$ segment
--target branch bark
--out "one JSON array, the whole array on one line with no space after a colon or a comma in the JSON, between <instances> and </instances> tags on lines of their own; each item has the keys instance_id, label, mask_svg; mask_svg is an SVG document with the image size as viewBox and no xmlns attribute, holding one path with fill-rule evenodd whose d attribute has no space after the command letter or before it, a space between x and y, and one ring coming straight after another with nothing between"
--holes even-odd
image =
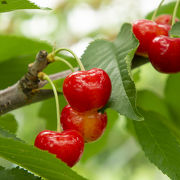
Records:
<instances>
[{"instance_id":1,"label":"branch bark","mask_svg":"<svg viewBox=\"0 0 180 180\"><path fill-rule=\"evenodd\" d=\"M0 115L2 115L8 112L23 106L40 101L53 97L53 91L51 90L42 89L38 89L42 87L48 82L42 81L40 81L37 76L39 72L43 71L48 65L49 64L47 60L47 52L45 51L41 51L37 54L35 62L31 64L29 64L28 68L28 72L15 84L12 86L0 91ZM71 71L65 71L60 73L54 74L49 77L53 80L54 80L66 77L67 75L71 73Z\"/></svg>"},{"instance_id":2,"label":"branch bark","mask_svg":"<svg viewBox=\"0 0 180 180\"><path fill-rule=\"evenodd\" d=\"M39 72L43 71L48 65L47 56L49 54L45 51L41 51L37 54L35 62L31 64L29 64L28 68L28 72L15 84L14 85L3 90L0 90L0 116L8 112L21 107L27 105L47 99L53 97L54 95L52 90L42 89L38 89L43 87L47 82L45 81L40 81L37 76ZM132 69L136 68L148 62L146 58L139 57L136 57L134 61L132 63ZM68 70L62 72L51 75L49 77L53 80L64 78L69 74L72 72Z\"/></svg>"}]
</instances>

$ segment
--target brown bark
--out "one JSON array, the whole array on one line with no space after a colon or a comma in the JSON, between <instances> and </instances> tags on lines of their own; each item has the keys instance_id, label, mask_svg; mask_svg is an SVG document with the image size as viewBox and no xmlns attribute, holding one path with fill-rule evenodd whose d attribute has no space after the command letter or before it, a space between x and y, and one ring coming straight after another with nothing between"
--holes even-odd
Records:
<instances>
[{"instance_id":1,"label":"brown bark","mask_svg":"<svg viewBox=\"0 0 180 180\"><path fill-rule=\"evenodd\" d=\"M53 97L53 92L52 90L42 89L38 89L44 86L47 82L45 81L40 81L37 76L39 72L43 71L47 66L49 64L47 60L47 52L45 51L41 51L37 54L35 62L33 63L28 66L28 71L17 83L12 86L0 91L0 115L2 115L8 112L23 106L36 102L44 100L48 98ZM55 74L49 76L53 80L60 79L65 77L72 71L66 71Z\"/></svg>"}]
</instances>

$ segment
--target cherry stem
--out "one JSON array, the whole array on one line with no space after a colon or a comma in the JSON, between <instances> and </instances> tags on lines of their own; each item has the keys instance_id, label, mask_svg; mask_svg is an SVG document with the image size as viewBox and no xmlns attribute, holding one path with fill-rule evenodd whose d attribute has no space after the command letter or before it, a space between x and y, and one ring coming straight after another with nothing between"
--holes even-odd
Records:
<instances>
[{"instance_id":1,"label":"cherry stem","mask_svg":"<svg viewBox=\"0 0 180 180\"><path fill-rule=\"evenodd\" d=\"M63 62L70 68L72 72L76 72L75 71L72 65L66 60L60 57L56 56L54 57L54 61L59 61Z\"/></svg>"},{"instance_id":2,"label":"cherry stem","mask_svg":"<svg viewBox=\"0 0 180 180\"><path fill-rule=\"evenodd\" d=\"M174 10L172 20L172 26L175 24L177 12L179 6L180 0L177 0Z\"/></svg>"},{"instance_id":3,"label":"cherry stem","mask_svg":"<svg viewBox=\"0 0 180 180\"><path fill-rule=\"evenodd\" d=\"M73 55L77 62L80 67L81 70L84 71L85 71L85 69L81 61L76 55L74 52L69 49L65 48L59 48L61 49L57 49L55 52L54 50L54 54L56 54L61 51L67 51Z\"/></svg>"},{"instance_id":4,"label":"cherry stem","mask_svg":"<svg viewBox=\"0 0 180 180\"><path fill-rule=\"evenodd\" d=\"M52 81L49 77L49 76L42 72L41 71L38 75L39 79L44 80L46 80L51 84L55 98L56 105L57 119L57 132L61 132L62 128L61 130L60 119L60 108L59 104L58 95L56 88Z\"/></svg>"},{"instance_id":5,"label":"cherry stem","mask_svg":"<svg viewBox=\"0 0 180 180\"><path fill-rule=\"evenodd\" d=\"M164 2L164 0L162 0L159 5L158 7L154 12L151 20L154 21L157 15L157 13Z\"/></svg>"}]
</instances>

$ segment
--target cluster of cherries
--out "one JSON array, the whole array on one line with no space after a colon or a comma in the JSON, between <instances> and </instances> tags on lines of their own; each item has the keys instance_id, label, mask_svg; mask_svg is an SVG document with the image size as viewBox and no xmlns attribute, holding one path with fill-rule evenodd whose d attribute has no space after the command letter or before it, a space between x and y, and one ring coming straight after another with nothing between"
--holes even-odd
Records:
<instances>
[{"instance_id":1,"label":"cluster of cherries","mask_svg":"<svg viewBox=\"0 0 180 180\"><path fill-rule=\"evenodd\" d=\"M69 166L72 167L81 158L84 148L84 143L92 142L98 139L103 133L106 127L107 123L107 114L99 111L105 106L108 101L111 94L111 81L108 75L104 70L98 68L94 68L87 71L80 71L74 72L67 76L64 81L63 86L63 92L66 99L69 104L62 109L60 120L63 130L62 132L58 132L47 130L45 130L39 133L35 140L35 146L43 150L46 150L55 155Z\"/></svg>"},{"instance_id":2,"label":"cluster of cherries","mask_svg":"<svg viewBox=\"0 0 180 180\"><path fill-rule=\"evenodd\" d=\"M35 140L35 146L43 150L49 151L51 153L71 167L80 159L84 150L84 143L96 141L103 133L107 124L107 114L101 111L108 101L111 94L111 81L107 73L103 69L96 68L86 71L85 70L81 62L71 50L62 48L52 53L49 54L48 59L51 62L58 60L67 64L73 72L74 70L72 65L65 60L59 57L56 57L55 54L62 50L66 50L73 54L80 66L81 71L74 72L65 78L63 85L63 92L68 104L61 112L61 117L59 117L59 107L56 89L48 76L41 72L38 76L41 80L48 80L52 86L55 95L57 110L57 131L45 130L39 133ZM176 19L169 15L161 15L153 21L149 20L138 20L133 23L133 31L140 43L136 53L142 56L149 57L151 64L159 71L165 73L175 73L180 71L180 55L179 51L180 47L180 38L169 37L169 32L171 28L171 21ZM178 0L175 8L174 15L180 2L180 0ZM60 132L60 124L61 124L64 131ZM179 21L179 19L175 20Z\"/></svg>"},{"instance_id":3,"label":"cluster of cherries","mask_svg":"<svg viewBox=\"0 0 180 180\"><path fill-rule=\"evenodd\" d=\"M148 57L154 68L160 72L165 73L173 73L180 72L180 55L179 51L180 47L180 38L177 38L169 37L169 32L171 28L172 16L170 15L165 14L159 16L153 21L144 19L135 21L133 24L133 32L140 43L136 53L141 56ZM176 22L180 20L176 18Z\"/></svg>"}]
</instances>

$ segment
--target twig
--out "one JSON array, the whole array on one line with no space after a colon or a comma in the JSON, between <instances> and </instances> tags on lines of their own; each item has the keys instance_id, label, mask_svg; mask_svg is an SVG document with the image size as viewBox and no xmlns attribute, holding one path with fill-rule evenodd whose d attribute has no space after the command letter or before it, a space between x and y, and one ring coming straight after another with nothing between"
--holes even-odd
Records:
<instances>
[{"instance_id":1,"label":"twig","mask_svg":"<svg viewBox=\"0 0 180 180\"><path fill-rule=\"evenodd\" d=\"M37 74L45 69L48 65L49 64L46 57L47 57L47 52L45 51L40 51L37 55L34 63L29 65L28 67L28 71L17 83L12 86L0 91L0 115L2 115L8 112L23 106L40 101L44 100L48 98L53 97L53 92L52 90L40 89L38 89L42 87L48 82L42 82L38 79ZM63 71L65 72L58 73L50 76L51 79L52 77L52 80L60 79L65 77L72 71Z\"/></svg>"}]
</instances>

